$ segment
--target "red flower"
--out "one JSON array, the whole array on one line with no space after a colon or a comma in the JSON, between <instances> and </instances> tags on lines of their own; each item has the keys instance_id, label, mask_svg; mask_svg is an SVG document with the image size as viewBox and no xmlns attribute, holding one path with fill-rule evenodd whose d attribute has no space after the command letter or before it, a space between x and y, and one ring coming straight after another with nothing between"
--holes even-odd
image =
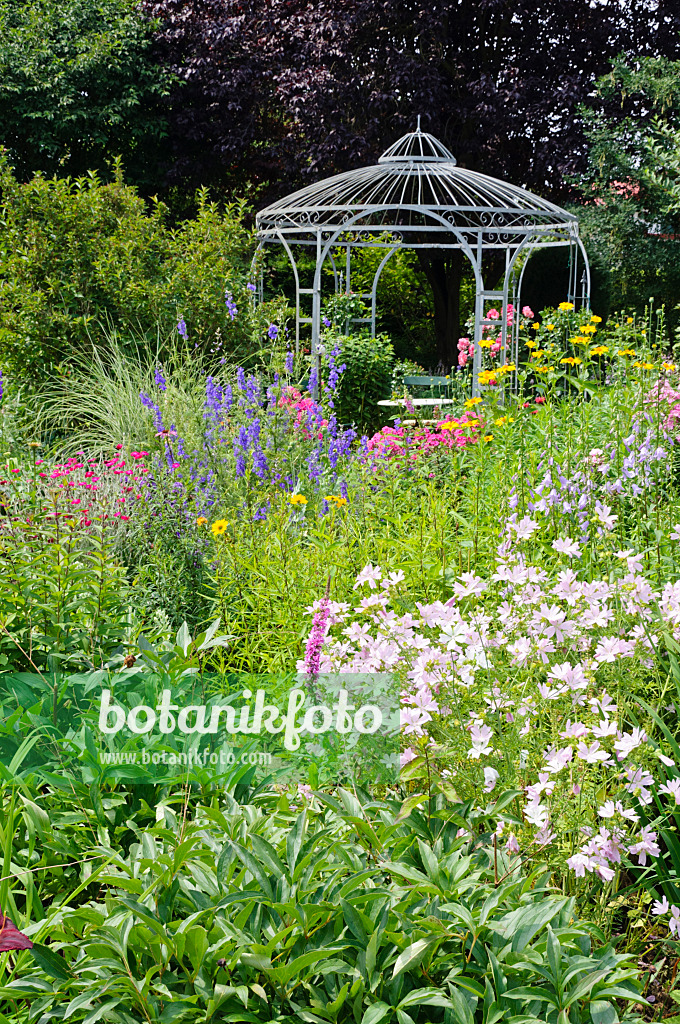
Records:
<instances>
[{"instance_id":1,"label":"red flower","mask_svg":"<svg viewBox=\"0 0 680 1024\"><path fill-rule=\"evenodd\" d=\"M24 934L18 930L10 919L3 915L0 910L0 952L15 950L31 949L33 945L32 941Z\"/></svg>"}]
</instances>

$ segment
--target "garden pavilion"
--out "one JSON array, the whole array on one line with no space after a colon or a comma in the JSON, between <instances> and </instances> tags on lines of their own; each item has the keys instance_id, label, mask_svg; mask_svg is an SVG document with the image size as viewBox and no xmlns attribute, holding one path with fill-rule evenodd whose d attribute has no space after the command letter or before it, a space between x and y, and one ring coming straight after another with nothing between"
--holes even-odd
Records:
<instances>
[{"instance_id":1,"label":"garden pavilion","mask_svg":"<svg viewBox=\"0 0 680 1024\"><path fill-rule=\"evenodd\" d=\"M327 260L331 266L336 293L350 291L352 276L352 252L358 248L379 247L385 252L376 269L371 291L361 296L370 306L370 331L375 337L377 292L380 276L388 260L399 248L461 249L472 266L476 285L473 374L473 395L479 395L483 328L492 324L501 329L500 363L517 362L522 279L528 256L539 247L570 246L568 301L589 306L590 271L576 216L522 188L458 166L454 157L435 137L421 130L419 117L417 130L403 136L385 151L376 164L333 176L278 200L258 213L256 221L260 250L274 242L283 246L292 266L295 283L296 352L299 348L301 325L311 326L311 360L318 380L321 335L323 267ZM483 255L493 249L504 255L504 271L495 289L484 284ZM298 260L301 247L309 247L316 258L312 287L302 287ZM490 303L514 307L514 315L491 319L486 316ZM262 297L262 274L258 291Z\"/></svg>"}]
</instances>

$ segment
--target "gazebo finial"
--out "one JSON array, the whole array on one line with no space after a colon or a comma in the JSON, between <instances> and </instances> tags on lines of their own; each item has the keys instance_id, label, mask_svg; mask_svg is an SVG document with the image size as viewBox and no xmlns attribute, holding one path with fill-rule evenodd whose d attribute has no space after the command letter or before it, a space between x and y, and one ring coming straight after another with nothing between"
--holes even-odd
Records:
<instances>
[{"instance_id":1,"label":"gazebo finial","mask_svg":"<svg viewBox=\"0 0 680 1024\"><path fill-rule=\"evenodd\" d=\"M419 113L417 116L417 129L416 127L417 132L421 132L421 116Z\"/></svg>"}]
</instances>

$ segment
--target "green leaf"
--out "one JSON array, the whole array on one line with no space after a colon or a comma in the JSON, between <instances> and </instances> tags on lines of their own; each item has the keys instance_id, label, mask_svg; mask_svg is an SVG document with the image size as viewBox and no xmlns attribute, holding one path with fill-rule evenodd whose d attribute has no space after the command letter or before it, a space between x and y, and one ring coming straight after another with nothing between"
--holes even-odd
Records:
<instances>
[{"instance_id":1,"label":"green leaf","mask_svg":"<svg viewBox=\"0 0 680 1024\"><path fill-rule=\"evenodd\" d=\"M432 940L420 939L407 947L399 955L395 963L392 976L393 979L402 973L421 963L432 943Z\"/></svg>"},{"instance_id":2,"label":"green leaf","mask_svg":"<svg viewBox=\"0 0 680 1024\"><path fill-rule=\"evenodd\" d=\"M361 1020L361 1024L377 1024L391 1015L393 1008L383 1002L378 1002L368 1007L364 1013Z\"/></svg>"},{"instance_id":3,"label":"green leaf","mask_svg":"<svg viewBox=\"0 0 680 1024\"><path fill-rule=\"evenodd\" d=\"M73 976L68 968L65 959L47 947L38 943L34 943L32 949L29 951L37 963L48 976L59 981L70 980Z\"/></svg>"}]
</instances>

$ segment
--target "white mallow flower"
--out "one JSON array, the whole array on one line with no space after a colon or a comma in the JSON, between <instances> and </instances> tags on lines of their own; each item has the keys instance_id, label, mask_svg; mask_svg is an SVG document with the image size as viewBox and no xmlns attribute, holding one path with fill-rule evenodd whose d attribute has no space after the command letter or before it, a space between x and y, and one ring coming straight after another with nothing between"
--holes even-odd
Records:
<instances>
[{"instance_id":1,"label":"white mallow flower","mask_svg":"<svg viewBox=\"0 0 680 1024\"><path fill-rule=\"evenodd\" d=\"M491 767L484 767L484 775L485 783L483 789L484 792L488 793L492 792L496 785L499 775L498 771Z\"/></svg>"}]
</instances>

